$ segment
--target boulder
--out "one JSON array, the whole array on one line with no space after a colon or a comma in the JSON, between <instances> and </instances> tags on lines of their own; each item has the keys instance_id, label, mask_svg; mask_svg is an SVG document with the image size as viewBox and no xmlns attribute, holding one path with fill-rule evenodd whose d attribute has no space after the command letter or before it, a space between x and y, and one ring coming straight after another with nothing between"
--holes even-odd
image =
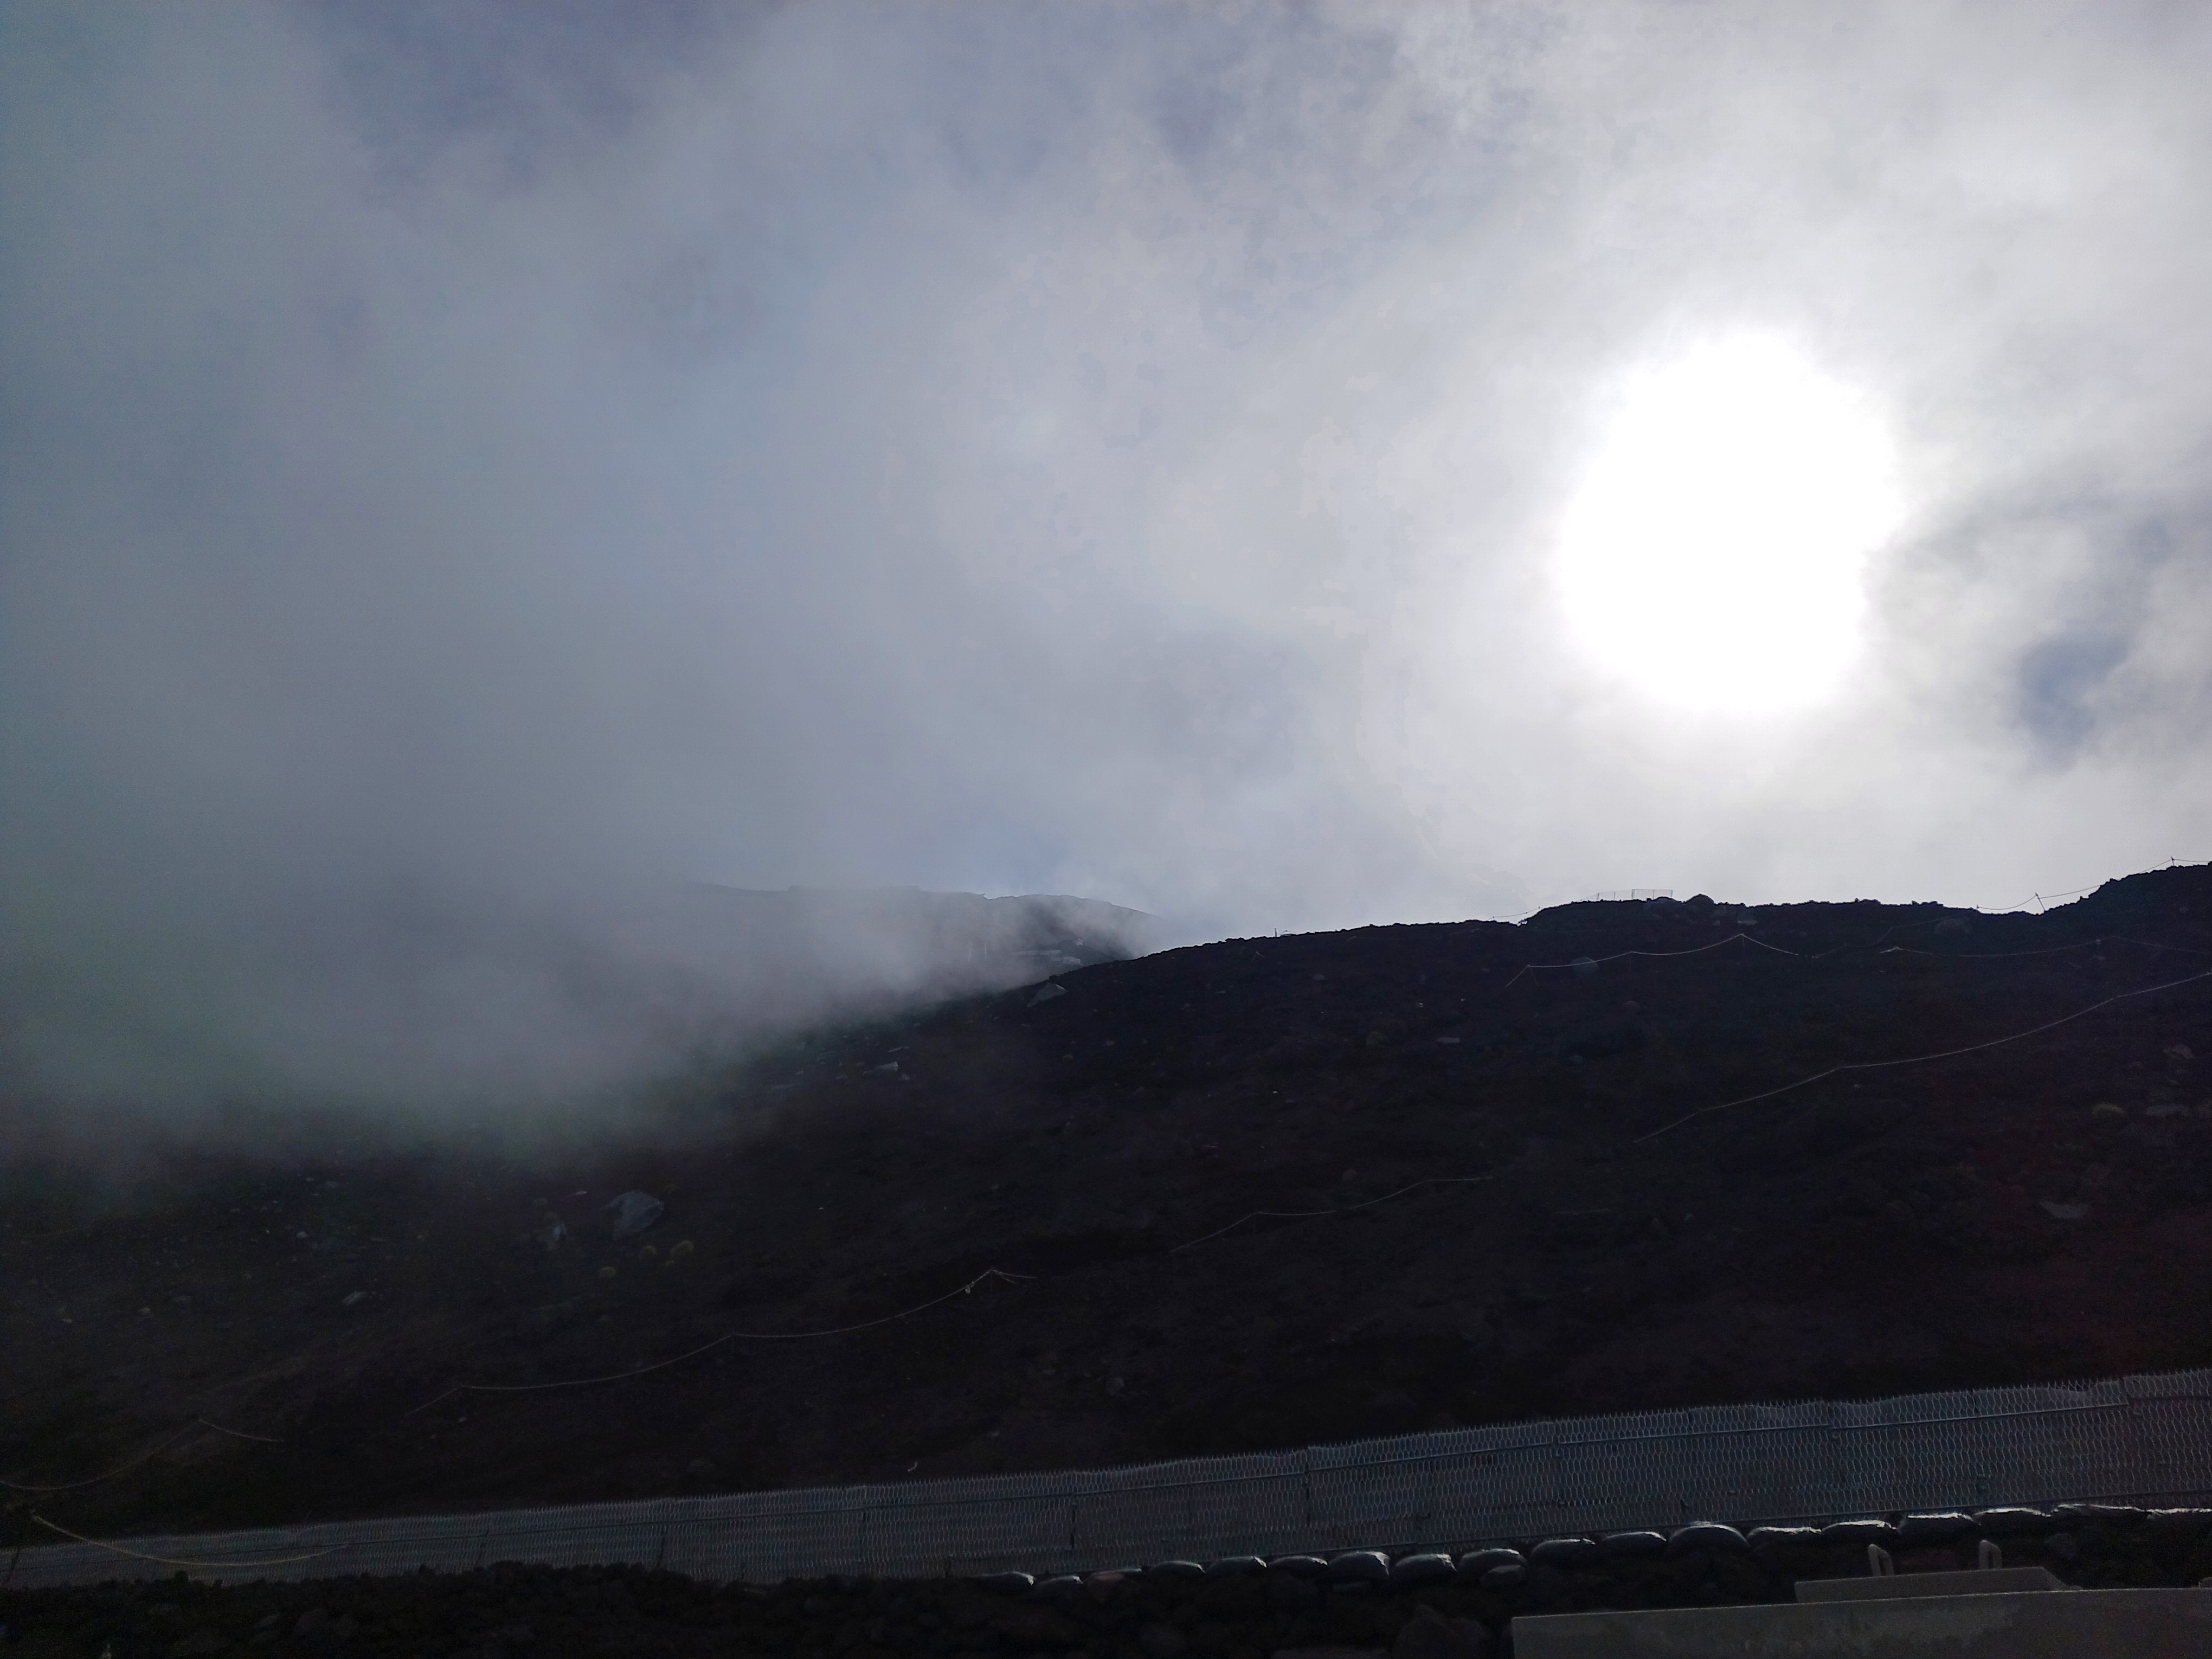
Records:
<instances>
[{"instance_id":1,"label":"boulder","mask_svg":"<svg viewBox=\"0 0 2212 1659\"><path fill-rule=\"evenodd\" d=\"M1745 1535L1734 1527L1713 1522L1699 1522L1678 1528L1668 1537L1668 1553L1683 1553L1694 1550L1705 1550L1715 1553L1740 1554L1747 1552L1751 1547Z\"/></svg>"},{"instance_id":2,"label":"boulder","mask_svg":"<svg viewBox=\"0 0 2212 1659\"><path fill-rule=\"evenodd\" d=\"M1529 1560L1543 1565L1564 1568L1589 1565L1598 1559L1601 1553L1599 1546L1589 1538L1578 1536L1549 1537L1534 1545L1528 1553Z\"/></svg>"}]
</instances>

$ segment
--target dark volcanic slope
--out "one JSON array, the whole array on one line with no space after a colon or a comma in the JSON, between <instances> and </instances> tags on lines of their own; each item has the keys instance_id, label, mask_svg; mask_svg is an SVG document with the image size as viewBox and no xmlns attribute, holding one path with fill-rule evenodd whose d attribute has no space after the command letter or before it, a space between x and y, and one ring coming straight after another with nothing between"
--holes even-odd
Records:
<instances>
[{"instance_id":1,"label":"dark volcanic slope","mask_svg":"<svg viewBox=\"0 0 2212 1659\"><path fill-rule=\"evenodd\" d=\"M486 1156L325 1152L312 1164L179 1164L130 1212L72 1231L58 1192L18 1170L0 1247L6 1297L0 1472L18 1484L76 1481L182 1435L113 1480L19 1500L82 1532L1074 1465L1308 1443L1498 1418L1763 1397L1846 1395L2212 1364L2212 977L2124 1000L2027 1040L1923 1065L1851 1073L1640 1139L1685 1114L1833 1066L1977 1045L2212 966L2212 868L2132 876L2049 915L1990 918L1932 907L1573 904L1531 920L1227 942L1070 973L1055 1000L1017 992L792 1052L741 1079L691 1137L529 1170ZM912 1316L820 1339L731 1341L633 1381L525 1393L441 1395L456 1382L524 1384L592 1376L681 1355L727 1333L799 1334L862 1324L944 1296L994 1267L1006 1273ZM644 1238L611 1243L597 1206L632 1185L665 1197L666 1218ZM1251 1211L1341 1212L1429 1177L1454 1177L1347 1214L1234 1222ZM1691 951L1520 974L1523 963ZM573 1231L550 1251L532 1238L554 1216Z\"/></svg>"}]
</instances>

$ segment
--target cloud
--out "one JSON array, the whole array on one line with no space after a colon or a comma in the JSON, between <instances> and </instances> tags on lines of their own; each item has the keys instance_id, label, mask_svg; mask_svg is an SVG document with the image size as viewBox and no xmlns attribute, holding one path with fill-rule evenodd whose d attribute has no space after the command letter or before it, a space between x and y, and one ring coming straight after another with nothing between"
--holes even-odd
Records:
<instances>
[{"instance_id":1,"label":"cloud","mask_svg":"<svg viewBox=\"0 0 2212 1659\"><path fill-rule=\"evenodd\" d=\"M490 1008L505 1044L528 1049L570 1005L480 974L441 931L603 925L602 895L657 879L1085 892L1224 932L1488 913L1631 884L1763 896L2008 897L2201 850L2207 648L2208 116L2190 74L2210 25L2188 7L1595 7L597 6L21 7L0 36L0 875L19 1054L94 1089L117 1030L193 1078L276 1052L310 1080L320 1052L406 1050L383 1074L421 1088ZM1620 377L1696 339L1778 333L1886 411L1908 472L1909 526L1875 561L1864 659L1836 702L1763 723L1672 714L1576 652L1561 619L1551 546ZM1680 651L1727 653L1728 637L1686 627Z\"/></svg>"}]
</instances>

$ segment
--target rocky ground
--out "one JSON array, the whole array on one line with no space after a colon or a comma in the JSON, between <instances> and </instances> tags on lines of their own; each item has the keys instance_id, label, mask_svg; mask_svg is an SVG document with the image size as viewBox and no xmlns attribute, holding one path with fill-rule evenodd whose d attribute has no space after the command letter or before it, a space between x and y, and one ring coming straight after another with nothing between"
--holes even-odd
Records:
<instances>
[{"instance_id":1,"label":"rocky ground","mask_svg":"<svg viewBox=\"0 0 2212 1659\"><path fill-rule=\"evenodd\" d=\"M410 1142L347 1121L237 1122L232 1139L142 1152L124 1177L18 1157L0 1188L0 1475L10 1483L2 1543L45 1541L40 1519L88 1534L1104 1463L1289 1445L1532 1415L2058 1379L2212 1364L2212 882L2201 866L2128 878L2049 914L1989 917L1931 906L1577 903L1529 919L1228 941L1066 973L1050 997L1024 989L790 1045L638 1127L532 1147L495 1138ZM602 1206L633 1188L665 1201L654 1226L618 1242ZM1961 1049L1939 1061L1857 1071L1687 1120L1833 1067ZM504 1395L449 1389L583 1380L678 1360L629 1381Z\"/></svg>"},{"instance_id":2,"label":"rocky ground","mask_svg":"<svg viewBox=\"0 0 2212 1659\"><path fill-rule=\"evenodd\" d=\"M1972 1565L1979 1537L1992 1533L2007 1565L2043 1565L2063 1582L2088 1588L2193 1584L2212 1568L2212 1513L2075 1506L2072 1510L1918 1518L1918 1535L1875 1522L1832 1529L1756 1529L1747 1538L1721 1526L1548 1543L1460 1559L1413 1558L1379 1583L1380 1557L1171 1565L1022 1588L1022 1582L795 1580L777 1587L712 1586L644 1570L495 1568L475 1573L213 1588L184 1583L0 1595L0 1626L21 1659L243 1659L391 1655L455 1659L566 1659L566 1656L793 1655L798 1659L1089 1655L1099 1659L1504 1659L1516 1614L1790 1600L1798 1578L1864 1575L1869 1535L1884 1538L1901 1573Z\"/></svg>"}]
</instances>

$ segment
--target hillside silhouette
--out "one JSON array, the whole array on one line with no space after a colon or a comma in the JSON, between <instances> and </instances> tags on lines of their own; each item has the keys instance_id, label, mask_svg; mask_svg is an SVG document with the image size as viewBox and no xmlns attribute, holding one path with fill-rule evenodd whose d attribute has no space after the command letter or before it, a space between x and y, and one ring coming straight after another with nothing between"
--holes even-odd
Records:
<instances>
[{"instance_id":1,"label":"hillside silhouette","mask_svg":"<svg viewBox=\"0 0 2212 1659\"><path fill-rule=\"evenodd\" d=\"M1529 918L1231 940L1069 969L1049 980L792 1038L612 1139L520 1150L510 1141L405 1143L349 1124L168 1151L142 1171L128 1200L94 1212L70 1170L18 1159L4 1194L5 1388L0 1432L9 1542L46 1541L26 1508L88 1534L1081 1466L1308 1443L1527 1416L2057 1379L2212 1364L2212 866L2132 875L2048 913L1988 915L1930 904L1617 902L1562 905ZM652 1225L617 1240L610 1201L638 1190L664 1204Z\"/></svg>"}]
</instances>

